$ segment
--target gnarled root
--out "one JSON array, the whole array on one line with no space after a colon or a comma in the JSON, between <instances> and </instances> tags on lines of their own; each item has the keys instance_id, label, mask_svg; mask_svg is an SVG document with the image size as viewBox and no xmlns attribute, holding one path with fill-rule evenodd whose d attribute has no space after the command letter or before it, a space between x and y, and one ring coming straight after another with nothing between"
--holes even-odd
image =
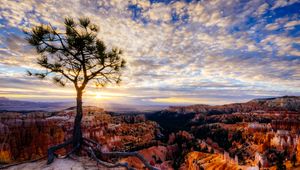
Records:
<instances>
[{"instance_id":1,"label":"gnarled root","mask_svg":"<svg viewBox=\"0 0 300 170\"><path fill-rule=\"evenodd\" d=\"M142 161L142 162L145 166L147 168L150 170L158 170L158 169L150 165L148 161L142 155L137 152L102 152L101 149L100 145L97 142L90 139L88 139L84 138L84 144L89 147L88 148L87 151L91 156L94 159L100 164L106 167L111 168L120 167L124 167L131 170L134 169L129 167L128 163L114 163L116 164L106 162L99 159L97 157L95 153L95 151L101 155L106 156L124 157L131 156L136 157ZM96 149L93 149L94 148Z\"/></svg>"},{"instance_id":2,"label":"gnarled root","mask_svg":"<svg viewBox=\"0 0 300 170\"><path fill-rule=\"evenodd\" d=\"M73 140L69 140L65 142L51 147L48 150L48 159L47 164L51 164L54 160L55 157L59 157L58 156L55 152L55 151L65 147L73 142L71 141ZM63 157L67 157L68 156L79 148L80 144L77 149L77 146L75 147L65 156Z\"/></svg>"},{"instance_id":3,"label":"gnarled root","mask_svg":"<svg viewBox=\"0 0 300 170\"><path fill-rule=\"evenodd\" d=\"M63 148L73 143L73 140L69 140L63 143L53 146L48 149L48 159L47 164L49 164L53 162L55 157L61 158L65 158L69 157L72 153L76 152L80 148L85 150L90 156L93 159L98 163L105 167L110 168L123 167L129 170L135 170L134 168L130 167L128 163L124 162L123 164L122 162L112 163L100 160L101 159L97 158L96 154L99 154L103 156L124 157L131 156L136 157L141 160L147 169L152 170L158 170L158 169L150 165L146 159L142 155L137 152L103 152L102 153L100 144L95 141L91 140L92 139L83 138L83 143L78 143L78 145L72 148L73 149L66 154L66 155L58 157L58 156L55 152L55 151ZM43 157L36 160L21 162L19 163L2 166L0 168L5 168L27 162L32 162L40 160L46 157ZM81 147L82 144L88 147L87 148Z\"/></svg>"},{"instance_id":4,"label":"gnarled root","mask_svg":"<svg viewBox=\"0 0 300 170\"><path fill-rule=\"evenodd\" d=\"M95 153L91 147L89 147L89 149L87 151L96 162L108 168L124 167L128 169L129 170L133 170L133 168L130 168L128 164L129 163L115 163L115 164L103 161L97 158L97 155L96 157Z\"/></svg>"},{"instance_id":5,"label":"gnarled root","mask_svg":"<svg viewBox=\"0 0 300 170\"><path fill-rule=\"evenodd\" d=\"M73 149L67 153L67 154L63 156L62 156L57 157L63 159L68 157L75 152L80 148L80 144L78 143L75 147L71 148Z\"/></svg>"}]
</instances>

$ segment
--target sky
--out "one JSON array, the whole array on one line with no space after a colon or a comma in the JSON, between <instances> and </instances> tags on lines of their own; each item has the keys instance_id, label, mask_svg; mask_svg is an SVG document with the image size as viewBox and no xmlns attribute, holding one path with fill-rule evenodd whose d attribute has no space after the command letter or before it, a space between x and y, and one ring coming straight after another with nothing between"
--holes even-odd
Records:
<instances>
[{"instance_id":1,"label":"sky","mask_svg":"<svg viewBox=\"0 0 300 170\"><path fill-rule=\"evenodd\" d=\"M250 0L185 0L181 1L171 0L108 0L104 1L98 0L1 0L0 11L0 97L7 97L11 99L38 101L74 101L76 92L71 84L66 87L58 87L49 80L39 80L35 78L26 76L26 70L44 70L36 64L37 55L34 49L27 44L23 30L42 23L49 23L60 28L65 17L88 17L101 28L98 36L110 47L120 47L124 52L123 56L127 61L127 66L123 73L123 82L119 85L110 85L104 88L97 88L91 83L85 91L84 96L84 102L144 105L218 104L247 101L254 98L258 98L288 95L300 95L300 0Z\"/></svg>"}]
</instances>

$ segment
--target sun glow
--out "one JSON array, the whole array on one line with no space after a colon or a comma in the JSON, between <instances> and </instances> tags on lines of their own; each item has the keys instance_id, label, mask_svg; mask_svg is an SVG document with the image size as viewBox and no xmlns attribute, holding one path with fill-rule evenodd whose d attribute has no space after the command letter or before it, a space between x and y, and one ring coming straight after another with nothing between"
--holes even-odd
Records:
<instances>
[{"instance_id":1,"label":"sun glow","mask_svg":"<svg viewBox=\"0 0 300 170\"><path fill-rule=\"evenodd\" d=\"M91 93L90 97L91 96L94 96L94 98L102 101L106 100L104 101L113 100L117 98L118 97L116 96L117 97L109 95L107 93L103 92L99 93L101 92L94 92L96 93Z\"/></svg>"},{"instance_id":2,"label":"sun glow","mask_svg":"<svg viewBox=\"0 0 300 170\"><path fill-rule=\"evenodd\" d=\"M102 94L98 92L97 92L95 96L96 100L97 99L103 98Z\"/></svg>"}]
</instances>

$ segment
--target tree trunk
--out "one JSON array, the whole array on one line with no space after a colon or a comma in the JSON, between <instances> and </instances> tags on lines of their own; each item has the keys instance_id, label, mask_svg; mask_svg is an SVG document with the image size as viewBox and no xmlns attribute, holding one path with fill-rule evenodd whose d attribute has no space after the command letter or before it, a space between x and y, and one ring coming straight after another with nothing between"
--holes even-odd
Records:
<instances>
[{"instance_id":1,"label":"tree trunk","mask_svg":"<svg viewBox=\"0 0 300 170\"><path fill-rule=\"evenodd\" d=\"M82 111L82 90L78 89L77 90L77 104L76 115L74 124L73 137L73 147L78 147L76 146L81 145L82 141L82 135L81 122L83 114Z\"/></svg>"}]
</instances>

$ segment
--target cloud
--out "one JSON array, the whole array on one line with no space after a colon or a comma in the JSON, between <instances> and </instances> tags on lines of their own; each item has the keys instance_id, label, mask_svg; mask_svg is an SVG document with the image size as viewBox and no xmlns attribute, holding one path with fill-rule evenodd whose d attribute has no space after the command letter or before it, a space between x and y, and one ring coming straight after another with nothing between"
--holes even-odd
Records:
<instances>
[{"instance_id":1,"label":"cloud","mask_svg":"<svg viewBox=\"0 0 300 170\"><path fill-rule=\"evenodd\" d=\"M284 27L290 30L290 29L294 29L296 25L297 26L300 25L300 21L298 20L294 21L290 21L285 24Z\"/></svg>"},{"instance_id":2,"label":"cloud","mask_svg":"<svg viewBox=\"0 0 300 170\"><path fill-rule=\"evenodd\" d=\"M55 97L56 91L47 94L51 81L39 83L31 79L21 79L26 69L42 69L35 64L36 55L34 49L30 48L24 39L23 29L41 23L50 23L62 29L63 16L71 16L77 18L81 16L88 16L101 27L99 36L110 48L116 46L124 49L124 56L128 62L128 67L124 73L122 85L118 87L114 86L102 90L107 94L121 93L127 96L114 96L124 103L127 99L139 103L148 102L181 101L185 99L191 103L203 99L215 102L214 97L227 102L229 97L236 99L244 99L256 96L267 96L300 93L299 81L300 77L299 61L300 52L296 44L300 44L298 35L291 34L299 27L299 16L295 14L277 16L276 9L293 5L294 1L278 1L268 4L262 1L246 1L248 2L218 0L214 1L190 2L179 1L167 3L150 3L150 1L122 1L116 0L108 1L84 0L48 1L40 1L34 0L21 2L11 0L3 2L0 8L0 24L5 26L0 29L0 58L1 72L0 77L2 84L0 92L11 95L15 94L38 95L42 93ZM74 94L71 85L65 94L66 98L72 98ZM92 97L97 90L90 84L87 94ZM17 91L8 90L10 85ZM23 82L15 81L19 79ZM25 92L21 90L30 90Z\"/></svg>"},{"instance_id":3,"label":"cloud","mask_svg":"<svg viewBox=\"0 0 300 170\"><path fill-rule=\"evenodd\" d=\"M271 31L277 30L279 27L280 26L276 23L270 23L272 24L268 24L264 27L268 30Z\"/></svg>"},{"instance_id":4,"label":"cloud","mask_svg":"<svg viewBox=\"0 0 300 170\"><path fill-rule=\"evenodd\" d=\"M300 52L298 49L293 47L293 44L300 44L300 37L291 37L279 35L270 35L268 36L260 42L263 46L267 46L268 44L274 46L274 48L270 50L272 51L276 51L279 56L287 56L285 55L299 56L299 52Z\"/></svg>"},{"instance_id":5,"label":"cloud","mask_svg":"<svg viewBox=\"0 0 300 170\"><path fill-rule=\"evenodd\" d=\"M176 97L170 97L166 98L157 98L146 100L148 101L157 103L174 104L184 105L185 104L197 104L201 103L206 104L219 104L220 100L218 99L214 99L208 98L210 99L204 98L192 98ZM224 101L220 102L223 104L224 104ZM207 102L208 101L210 102Z\"/></svg>"},{"instance_id":6,"label":"cloud","mask_svg":"<svg viewBox=\"0 0 300 170\"><path fill-rule=\"evenodd\" d=\"M144 17L154 21L160 21L167 22L171 20L171 9L170 7L165 5L162 3L158 3L151 5L151 7L146 10L143 14Z\"/></svg>"},{"instance_id":7,"label":"cloud","mask_svg":"<svg viewBox=\"0 0 300 170\"><path fill-rule=\"evenodd\" d=\"M273 10L278 8L283 7L290 5L291 5L298 2L297 0L279 0L275 1L275 2L272 8L271 9Z\"/></svg>"}]
</instances>

